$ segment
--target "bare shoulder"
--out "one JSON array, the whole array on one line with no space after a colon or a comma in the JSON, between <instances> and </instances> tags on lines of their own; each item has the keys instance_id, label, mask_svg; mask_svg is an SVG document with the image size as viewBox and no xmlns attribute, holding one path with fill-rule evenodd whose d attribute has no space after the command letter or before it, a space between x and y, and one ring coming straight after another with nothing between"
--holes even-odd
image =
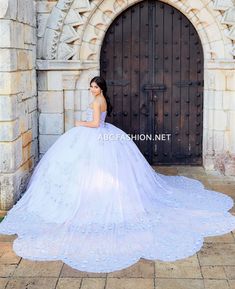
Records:
<instances>
[{"instance_id":1,"label":"bare shoulder","mask_svg":"<svg viewBox=\"0 0 235 289\"><path fill-rule=\"evenodd\" d=\"M100 100L99 99L95 99L93 103L93 109L99 109L100 110L102 105Z\"/></svg>"},{"instance_id":2,"label":"bare shoulder","mask_svg":"<svg viewBox=\"0 0 235 289\"><path fill-rule=\"evenodd\" d=\"M104 107L108 106L107 105L107 102L105 98L106 97L99 97L97 100L99 101L101 106Z\"/></svg>"},{"instance_id":3,"label":"bare shoulder","mask_svg":"<svg viewBox=\"0 0 235 289\"><path fill-rule=\"evenodd\" d=\"M101 106L102 104L102 103L101 99L97 98L93 101L94 106Z\"/></svg>"},{"instance_id":4,"label":"bare shoulder","mask_svg":"<svg viewBox=\"0 0 235 289\"><path fill-rule=\"evenodd\" d=\"M97 97L92 103L92 105L93 109L97 107L97 108L101 108L101 110L105 110L104 109L106 106L106 102L105 98L101 97Z\"/></svg>"}]
</instances>

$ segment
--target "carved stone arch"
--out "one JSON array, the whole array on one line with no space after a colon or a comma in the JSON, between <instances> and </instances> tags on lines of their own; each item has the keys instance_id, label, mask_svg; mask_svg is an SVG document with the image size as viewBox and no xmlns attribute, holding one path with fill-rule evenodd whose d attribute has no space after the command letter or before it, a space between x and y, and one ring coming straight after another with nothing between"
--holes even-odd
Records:
<instances>
[{"instance_id":1,"label":"carved stone arch","mask_svg":"<svg viewBox=\"0 0 235 289\"><path fill-rule=\"evenodd\" d=\"M180 11L191 21L198 33L201 39L205 55L207 59L226 58L232 58L232 53L235 52L232 40L226 37L227 36L232 37L232 33L224 24L221 28L221 23L230 20L231 16L228 12L225 13L223 17L218 10L218 6L211 6L210 2L204 0L192 1L176 1L162 0L162 2L167 3ZM126 9L136 3L140 2L140 0L124 1L121 2L116 0L103 0L97 7L96 11L91 16L89 21L84 25L82 45L77 52L77 59L88 60L94 60L98 61L102 42L106 31L116 17ZM224 29L224 33L220 30Z\"/></svg>"},{"instance_id":2,"label":"carved stone arch","mask_svg":"<svg viewBox=\"0 0 235 289\"><path fill-rule=\"evenodd\" d=\"M51 77L56 77L54 82L57 86L58 75L63 80L60 81L67 107L64 107L65 131L73 126L73 118L85 119L85 112L89 95L87 86L91 77L99 73L100 49L107 30L115 18L125 10L142 0L59 0L49 16L44 36L42 57L47 60L38 60L38 69L42 71L42 80L40 85L44 85L43 91L48 89L47 82L52 90ZM235 30L235 0L163 0L161 1L173 6L186 16L196 29L200 37L203 46L205 63L204 75L205 79L204 94L205 105L204 110L203 149L203 165L206 169L219 170L228 175L235 175L235 139L233 135L232 121L228 123L228 119L235 116L235 107L230 105L235 88L234 84ZM48 77L48 82L44 81L44 77ZM223 101L222 106L218 105ZM219 143L223 139L223 144Z\"/></svg>"},{"instance_id":3,"label":"carved stone arch","mask_svg":"<svg viewBox=\"0 0 235 289\"><path fill-rule=\"evenodd\" d=\"M221 15L221 16L220 20L222 24L227 25L227 28L225 29L224 30L225 35L232 41L231 49L229 49L232 55L235 56L235 1L233 0L215 0L214 3L214 9L220 11Z\"/></svg>"},{"instance_id":4,"label":"carved stone arch","mask_svg":"<svg viewBox=\"0 0 235 289\"><path fill-rule=\"evenodd\" d=\"M53 8L51 13L48 19L43 39L42 52L42 59L55 59L66 60L71 59L76 52L77 46L76 41L80 39L83 26L86 20L85 14L90 12L94 4L92 5L89 0L59 0Z\"/></svg>"},{"instance_id":5,"label":"carved stone arch","mask_svg":"<svg viewBox=\"0 0 235 289\"><path fill-rule=\"evenodd\" d=\"M104 33L110 24L117 15L130 6L141 0L122 1L118 0L105 1L73 0L59 0L53 9L48 19L43 41L42 54L42 59L54 59L67 60L71 59L94 60L97 55L96 45L100 46ZM207 37L208 31L206 31L206 26L210 26L211 34L216 36L220 35L224 43L221 43L219 52L221 53L222 45L231 55L235 56L235 48L234 44L235 38L235 7L234 0L222 0L208 1L204 0L198 1L174 1L166 0L162 2L172 5L188 17L197 30L202 40L203 44L207 42L211 44L207 51L212 54L212 58L216 57L217 51L213 51L213 43L215 39ZM84 46L87 50L83 56ZM224 35L221 35L221 29L224 30ZM213 19L213 23L208 21L208 19ZM218 12L212 16L212 12ZM204 44L204 49L208 47Z\"/></svg>"}]
</instances>

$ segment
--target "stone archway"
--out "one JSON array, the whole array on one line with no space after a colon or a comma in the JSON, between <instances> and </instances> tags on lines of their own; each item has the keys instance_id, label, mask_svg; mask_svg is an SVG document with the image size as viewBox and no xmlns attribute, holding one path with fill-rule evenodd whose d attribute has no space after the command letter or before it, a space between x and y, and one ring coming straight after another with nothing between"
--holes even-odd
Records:
<instances>
[{"instance_id":1,"label":"stone archway","mask_svg":"<svg viewBox=\"0 0 235 289\"><path fill-rule=\"evenodd\" d=\"M87 0L80 1L76 0L59 0L52 10L50 15L40 31L39 36L40 41L39 58L44 59L54 59L67 60L72 59L95 60L96 51L95 46L101 43L105 32L116 16L133 4L140 2L140 0L123 1L117 0L108 1L104 0L91 1ZM171 5L187 16L197 29L200 35L201 39L205 38L204 44L207 43L206 39L208 35L208 43L213 39L212 32L217 32L223 40L228 53L226 57L231 58L231 55L235 56L235 46L232 40L235 40L235 28L234 5L233 0L224 0L208 1L204 0L196 1L165 0L167 1L161 1ZM216 58L216 52L220 53L223 51L216 51L216 47L211 44L208 53L213 53ZM89 48L85 55L80 55L84 47Z\"/></svg>"},{"instance_id":2,"label":"stone archway","mask_svg":"<svg viewBox=\"0 0 235 289\"><path fill-rule=\"evenodd\" d=\"M186 17L171 5L155 0L144 0L133 5L116 17L106 33L102 45L100 59L100 74L106 79L109 89L109 96L114 107L112 116L107 118L107 121L112 123L131 135L142 136L141 140L135 137L134 141L150 165L202 165L203 107L203 58L201 43L198 35L194 27ZM144 139L143 135L157 135L158 139ZM169 134L169 139L160 139L164 134Z\"/></svg>"},{"instance_id":3,"label":"stone archway","mask_svg":"<svg viewBox=\"0 0 235 289\"><path fill-rule=\"evenodd\" d=\"M235 39L234 30L234 5L232 1L226 1L218 0L214 2L205 0L197 1L181 1L174 0L162 2L170 4L184 14L195 27L200 37L204 52L205 74L204 113L203 144L203 164L206 169L216 169L229 174L235 174L235 137L232 132L232 122L228 123L228 118L235 118L235 108L229 105L232 98L232 93L235 89L234 84L234 62L233 57L235 53L233 40ZM89 96L87 89L87 85L90 78L99 72L99 65L100 49L106 31L116 16L139 0L127 1L114 0L94 1L59 0L49 17L41 43L41 58L38 62L39 76L53 79L54 75L59 74L64 86L60 89L66 92L66 81L62 80L65 74L70 86L66 94L70 96L70 116L70 123L64 123L67 128L72 127L72 113L77 117L84 118L84 111L87 105ZM74 77L74 70L80 74ZM70 74L73 80L68 80Z\"/></svg>"}]
</instances>

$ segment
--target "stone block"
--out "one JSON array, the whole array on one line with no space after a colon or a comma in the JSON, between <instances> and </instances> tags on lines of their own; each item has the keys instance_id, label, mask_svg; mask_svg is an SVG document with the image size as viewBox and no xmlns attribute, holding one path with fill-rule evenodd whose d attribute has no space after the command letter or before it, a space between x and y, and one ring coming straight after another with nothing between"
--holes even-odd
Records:
<instances>
[{"instance_id":1,"label":"stone block","mask_svg":"<svg viewBox=\"0 0 235 289\"><path fill-rule=\"evenodd\" d=\"M49 18L47 23L47 27L53 30L58 30L62 27L63 23L63 21L66 15L65 12L64 12L56 7L57 6L54 6L51 13L50 18Z\"/></svg>"},{"instance_id":2,"label":"stone block","mask_svg":"<svg viewBox=\"0 0 235 289\"><path fill-rule=\"evenodd\" d=\"M47 78L48 90L61 90L63 89L62 80L62 72L58 71L48 71L47 74Z\"/></svg>"},{"instance_id":3,"label":"stone block","mask_svg":"<svg viewBox=\"0 0 235 289\"><path fill-rule=\"evenodd\" d=\"M65 131L66 131L74 127L75 126L74 119L74 110L65 110L64 117L65 115Z\"/></svg>"},{"instance_id":4,"label":"stone block","mask_svg":"<svg viewBox=\"0 0 235 289\"><path fill-rule=\"evenodd\" d=\"M28 131L22 134L22 143L23 147L27 146L31 141L32 143L32 129L29 129Z\"/></svg>"},{"instance_id":5,"label":"stone block","mask_svg":"<svg viewBox=\"0 0 235 289\"><path fill-rule=\"evenodd\" d=\"M11 34L12 24L13 26L12 21L4 19L3 21L1 18L0 23L0 36L1 34L0 43L0 47L10 47L11 45Z\"/></svg>"},{"instance_id":6,"label":"stone block","mask_svg":"<svg viewBox=\"0 0 235 289\"><path fill-rule=\"evenodd\" d=\"M125 289L129 289L133 288L138 289L154 289L154 282L153 278L129 278L125 277L127 278L107 278L106 287L108 289ZM165 279L161 279L156 282L158 284L156 288L159 289L169 289L173 287L178 289L183 288L191 288L189 287L196 289L202 289L203 287L199 287L197 284L197 279L193 280L188 279L188 282L183 282L186 280L184 279L180 279L176 281L176 279L169 280ZM90 278L91 280L90 281L85 278L84 277L84 284L88 285L83 287L85 288L104 288L104 277L102 281L102 283L100 287L94 285L94 280L92 283L92 278ZM166 280L169 282L164 282ZM200 280L201 282L202 284L202 280Z\"/></svg>"},{"instance_id":7,"label":"stone block","mask_svg":"<svg viewBox=\"0 0 235 289\"><path fill-rule=\"evenodd\" d=\"M18 117L17 102L17 95L10 95L12 96L6 95L1 95L0 98L0 119L3 121L7 121L14 120Z\"/></svg>"},{"instance_id":8,"label":"stone block","mask_svg":"<svg viewBox=\"0 0 235 289\"><path fill-rule=\"evenodd\" d=\"M16 140L20 135L19 120L17 119L14 121L8 121L0 122L0 141L3 142L10 142Z\"/></svg>"},{"instance_id":9,"label":"stone block","mask_svg":"<svg viewBox=\"0 0 235 289\"><path fill-rule=\"evenodd\" d=\"M10 209L15 203L16 198L15 194L16 184L16 173L12 174L1 174L0 177L1 188L0 197L0 210L6 211Z\"/></svg>"},{"instance_id":10,"label":"stone block","mask_svg":"<svg viewBox=\"0 0 235 289\"><path fill-rule=\"evenodd\" d=\"M27 104L28 110L29 113L37 109L37 96L33 96L31 97L26 100Z\"/></svg>"},{"instance_id":11,"label":"stone block","mask_svg":"<svg viewBox=\"0 0 235 289\"><path fill-rule=\"evenodd\" d=\"M0 18L7 19L11 19L15 20L16 19L17 11L17 5L15 5L15 0L1 0L0 11Z\"/></svg>"},{"instance_id":12,"label":"stone block","mask_svg":"<svg viewBox=\"0 0 235 289\"><path fill-rule=\"evenodd\" d=\"M213 42L218 40L222 40L223 39L223 35L222 31L218 29L218 25L216 24L214 20L212 20L214 21L210 23L212 24L207 27L206 28L206 32L208 36L209 40L209 42Z\"/></svg>"},{"instance_id":13,"label":"stone block","mask_svg":"<svg viewBox=\"0 0 235 289\"><path fill-rule=\"evenodd\" d=\"M222 110L215 110L214 113L214 129L217 130L226 130L228 125L228 113Z\"/></svg>"},{"instance_id":14,"label":"stone block","mask_svg":"<svg viewBox=\"0 0 235 289\"><path fill-rule=\"evenodd\" d=\"M48 90L47 83L47 72L45 71L38 71L38 91L45 91L45 90L47 91Z\"/></svg>"},{"instance_id":15,"label":"stone block","mask_svg":"<svg viewBox=\"0 0 235 289\"><path fill-rule=\"evenodd\" d=\"M231 151L229 151L233 154L235 154L235 134L234 130L235 118L235 111L230 111L229 116L229 124L231 135L230 133L231 147Z\"/></svg>"},{"instance_id":16,"label":"stone block","mask_svg":"<svg viewBox=\"0 0 235 289\"><path fill-rule=\"evenodd\" d=\"M24 164L28 161L29 157L29 146L25 146L27 147L23 147L22 150L22 163Z\"/></svg>"},{"instance_id":17,"label":"stone block","mask_svg":"<svg viewBox=\"0 0 235 289\"><path fill-rule=\"evenodd\" d=\"M20 90L22 93L22 97L23 99L27 99L27 98L31 97L32 93L32 74L33 76L32 70L25 70L20 72L20 87L19 85Z\"/></svg>"},{"instance_id":18,"label":"stone block","mask_svg":"<svg viewBox=\"0 0 235 289\"><path fill-rule=\"evenodd\" d=\"M99 53L97 53L97 51L99 52L101 48L101 44L97 38L97 42L95 44L91 43L83 42L81 46L80 54L80 58L84 60L91 60L98 61L99 59Z\"/></svg>"},{"instance_id":19,"label":"stone block","mask_svg":"<svg viewBox=\"0 0 235 289\"><path fill-rule=\"evenodd\" d=\"M221 152L223 152L224 148L224 131L216 131L215 129L214 134L214 149L216 153Z\"/></svg>"},{"instance_id":20,"label":"stone block","mask_svg":"<svg viewBox=\"0 0 235 289\"><path fill-rule=\"evenodd\" d=\"M0 172L6 173L13 172L18 168L20 167L22 160L22 139L20 136L18 139L12 142L4 142L0 143L0 153L1 151L0 158Z\"/></svg>"},{"instance_id":21,"label":"stone block","mask_svg":"<svg viewBox=\"0 0 235 289\"><path fill-rule=\"evenodd\" d=\"M20 127L20 129L21 133L26 132L28 129L28 111L27 102L25 101L23 101L18 104L19 115Z\"/></svg>"},{"instance_id":22,"label":"stone block","mask_svg":"<svg viewBox=\"0 0 235 289\"><path fill-rule=\"evenodd\" d=\"M101 42L103 38L103 31L99 29L98 29L92 25L88 24L86 28L86 33L83 37L83 41L87 42L89 43L94 37L100 40Z\"/></svg>"},{"instance_id":23,"label":"stone block","mask_svg":"<svg viewBox=\"0 0 235 289\"><path fill-rule=\"evenodd\" d=\"M223 94L223 109L226 110L234 110L235 112L235 91L224 91Z\"/></svg>"},{"instance_id":24,"label":"stone block","mask_svg":"<svg viewBox=\"0 0 235 289\"><path fill-rule=\"evenodd\" d=\"M64 109L63 96L63 92L61 91L42 91L38 92L38 107L40 112L45 113L63 113Z\"/></svg>"},{"instance_id":25,"label":"stone block","mask_svg":"<svg viewBox=\"0 0 235 289\"><path fill-rule=\"evenodd\" d=\"M40 135L39 138L39 147L40 153L44 153L47 152L47 151L54 143L60 136L61 135Z\"/></svg>"},{"instance_id":26,"label":"stone block","mask_svg":"<svg viewBox=\"0 0 235 289\"><path fill-rule=\"evenodd\" d=\"M21 86L20 82L21 78L21 73L17 71L18 72L0 72L0 94L10 95L11 94L15 94L21 91Z\"/></svg>"},{"instance_id":27,"label":"stone block","mask_svg":"<svg viewBox=\"0 0 235 289\"><path fill-rule=\"evenodd\" d=\"M232 92L235 93L235 73L234 71L230 71L232 72L226 73L226 90L230 91L234 91ZM235 97L235 94L234 95Z\"/></svg>"},{"instance_id":28,"label":"stone block","mask_svg":"<svg viewBox=\"0 0 235 289\"><path fill-rule=\"evenodd\" d=\"M74 108L74 94L75 94L74 90L65 90L64 93L64 107L67 111L69 109L73 110Z\"/></svg>"},{"instance_id":29,"label":"stone block","mask_svg":"<svg viewBox=\"0 0 235 289\"><path fill-rule=\"evenodd\" d=\"M87 90L81 90L81 110L84 110L88 108L89 102L89 96L90 92Z\"/></svg>"},{"instance_id":30,"label":"stone block","mask_svg":"<svg viewBox=\"0 0 235 289\"><path fill-rule=\"evenodd\" d=\"M29 25L24 25L24 42L28 44L36 45L37 41L37 39L36 28Z\"/></svg>"},{"instance_id":31,"label":"stone block","mask_svg":"<svg viewBox=\"0 0 235 289\"><path fill-rule=\"evenodd\" d=\"M33 67L32 55L32 51L26 50L18 50L17 53L17 66L18 70L25 70L32 69Z\"/></svg>"},{"instance_id":32,"label":"stone block","mask_svg":"<svg viewBox=\"0 0 235 289\"><path fill-rule=\"evenodd\" d=\"M51 2L45 1L37 1L37 12L40 16L42 14L40 13L48 14L52 11L53 7L57 4L57 1L52 1L54 2L50 1Z\"/></svg>"},{"instance_id":33,"label":"stone block","mask_svg":"<svg viewBox=\"0 0 235 289\"><path fill-rule=\"evenodd\" d=\"M36 22L36 6L33 0L18 0L18 4L17 13L18 11L17 17L18 21L23 23L30 24L33 26L35 26Z\"/></svg>"},{"instance_id":34,"label":"stone block","mask_svg":"<svg viewBox=\"0 0 235 289\"><path fill-rule=\"evenodd\" d=\"M43 14L45 13L41 14L39 12L37 20L38 21L37 34L38 37L43 37L45 32L47 22L49 15L50 14ZM40 1L39 3L41 3Z\"/></svg>"},{"instance_id":35,"label":"stone block","mask_svg":"<svg viewBox=\"0 0 235 289\"><path fill-rule=\"evenodd\" d=\"M1 19L0 22L0 32L1 36L0 41L0 47L7 48L7 47L14 48L19 48L23 49L24 47L24 24L20 23L19 22L6 19Z\"/></svg>"},{"instance_id":36,"label":"stone block","mask_svg":"<svg viewBox=\"0 0 235 289\"><path fill-rule=\"evenodd\" d=\"M222 108L223 96L223 91L214 91L214 109L219 110L223 109Z\"/></svg>"},{"instance_id":37,"label":"stone block","mask_svg":"<svg viewBox=\"0 0 235 289\"><path fill-rule=\"evenodd\" d=\"M37 110L34 110L33 112L29 114L31 116L32 130L32 137L33 139L37 139L38 135L38 116L39 114Z\"/></svg>"},{"instance_id":38,"label":"stone block","mask_svg":"<svg viewBox=\"0 0 235 289\"><path fill-rule=\"evenodd\" d=\"M208 8L206 7L203 8L198 10L197 13L197 17L199 18L200 22L204 22L208 24L209 25L214 23L214 19L212 14ZM196 2L195 0L194 3Z\"/></svg>"},{"instance_id":39,"label":"stone block","mask_svg":"<svg viewBox=\"0 0 235 289\"><path fill-rule=\"evenodd\" d=\"M204 123L203 121L204 128L210 129L214 129L214 110L212 109L208 109L206 113L204 115Z\"/></svg>"},{"instance_id":40,"label":"stone block","mask_svg":"<svg viewBox=\"0 0 235 289\"><path fill-rule=\"evenodd\" d=\"M210 42L210 50L211 58L214 59L225 58L225 54L226 52L224 44L224 42L220 40L216 40L212 42Z\"/></svg>"},{"instance_id":41,"label":"stone block","mask_svg":"<svg viewBox=\"0 0 235 289\"><path fill-rule=\"evenodd\" d=\"M226 76L224 71L222 70L217 70L215 74L215 90L225 90L226 86Z\"/></svg>"},{"instance_id":42,"label":"stone block","mask_svg":"<svg viewBox=\"0 0 235 289\"><path fill-rule=\"evenodd\" d=\"M36 70L34 69L32 70L31 71L31 95L37 95L37 79Z\"/></svg>"},{"instance_id":43,"label":"stone block","mask_svg":"<svg viewBox=\"0 0 235 289\"><path fill-rule=\"evenodd\" d=\"M51 114L41 113L39 116L39 133L42 134L60 134L64 133L64 114L61 113L60 115L59 113Z\"/></svg>"},{"instance_id":44,"label":"stone block","mask_svg":"<svg viewBox=\"0 0 235 289\"><path fill-rule=\"evenodd\" d=\"M39 149L38 144L38 139L34 139L31 143L31 149L32 155L34 158L34 160L37 160L38 158Z\"/></svg>"},{"instance_id":45,"label":"stone block","mask_svg":"<svg viewBox=\"0 0 235 289\"><path fill-rule=\"evenodd\" d=\"M1 61L0 62L0 71L13 71L17 70L17 50L15 49L0 49L0 57Z\"/></svg>"},{"instance_id":46,"label":"stone block","mask_svg":"<svg viewBox=\"0 0 235 289\"><path fill-rule=\"evenodd\" d=\"M81 100L80 93L81 95L80 90L76 90L75 92L74 99L74 109L76 110L80 110L81 108Z\"/></svg>"}]
</instances>

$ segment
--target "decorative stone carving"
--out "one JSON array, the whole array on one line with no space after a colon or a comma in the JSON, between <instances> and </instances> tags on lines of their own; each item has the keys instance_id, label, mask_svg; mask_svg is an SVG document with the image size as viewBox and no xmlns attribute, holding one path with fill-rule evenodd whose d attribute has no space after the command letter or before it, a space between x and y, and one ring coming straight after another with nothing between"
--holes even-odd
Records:
<instances>
[{"instance_id":1,"label":"decorative stone carving","mask_svg":"<svg viewBox=\"0 0 235 289\"><path fill-rule=\"evenodd\" d=\"M42 59L53 59L66 60L73 59L76 54L81 56L79 51L77 49L81 48L81 44L84 40L82 37L85 26L89 25L93 26L93 32L90 30L93 34L90 41L86 39L87 45L89 50L89 43L93 45L95 37L102 31L105 31L113 18L116 15L130 5L139 1L134 0L130 1L124 0L118 0L109 2L86 0L60 0L53 8L47 22L44 38L42 52ZM229 26L228 32L225 28L224 31L225 35L233 41L232 48L227 46L230 50L231 54L235 57L235 48L234 44L235 38L235 4L234 0L215 0L213 6L214 10L219 10L223 15L220 22ZM192 1L195 5L189 8L188 14L192 13L195 6L197 10L201 11L199 4L207 5L203 1L196 3ZM88 59L96 59L96 56L92 50L90 53L86 52L84 56ZM92 15L92 9L96 10L95 24L89 16ZM87 34L83 36L87 38Z\"/></svg>"},{"instance_id":2,"label":"decorative stone carving","mask_svg":"<svg viewBox=\"0 0 235 289\"><path fill-rule=\"evenodd\" d=\"M233 41L233 43L231 51L230 51L233 56L235 56L235 1L233 0L215 0L214 5L214 9L219 10L220 10L223 15L221 22L223 24L225 24L229 26L229 30L225 32L226 36L229 38Z\"/></svg>"},{"instance_id":3,"label":"decorative stone carving","mask_svg":"<svg viewBox=\"0 0 235 289\"><path fill-rule=\"evenodd\" d=\"M57 4L53 8L51 13L48 19L44 36L42 52L42 59L54 59L67 60L71 58L75 55L77 46L74 42L81 37L82 26L84 25L84 20L80 14L90 11L90 5L89 0L59 0ZM79 26L79 29L76 27Z\"/></svg>"}]
</instances>

